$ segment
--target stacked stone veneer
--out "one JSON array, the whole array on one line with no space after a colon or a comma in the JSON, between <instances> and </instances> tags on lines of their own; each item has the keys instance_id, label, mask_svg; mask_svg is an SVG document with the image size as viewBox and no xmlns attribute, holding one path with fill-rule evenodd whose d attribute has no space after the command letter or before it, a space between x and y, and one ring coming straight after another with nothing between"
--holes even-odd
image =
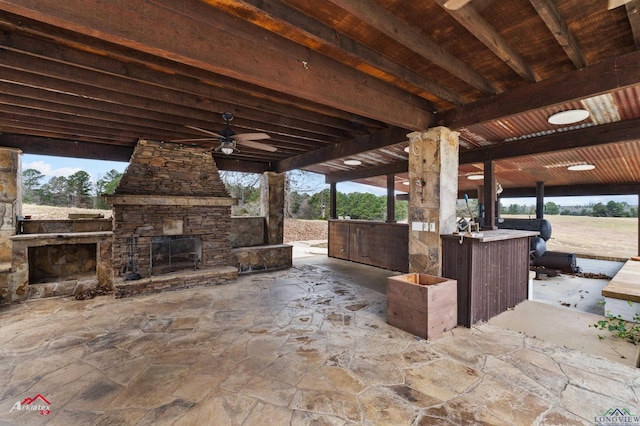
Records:
<instances>
[{"instance_id":1,"label":"stacked stone veneer","mask_svg":"<svg viewBox=\"0 0 640 426\"><path fill-rule=\"evenodd\" d=\"M114 194L106 199L113 204L113 265L115 278L122 277L124 269L128 263L127 237L137 236L137 249L135 256L138 273L144 278L151 276L151 242L154 237L175 235L200 236L202 250L199 268L204 270L228 265L231 246L229 235L231 224L231 206L236 202L228 195L215 163L209 151L205 149L151 141L139 140L130 162Z\"/></svg>"}]
</instances>

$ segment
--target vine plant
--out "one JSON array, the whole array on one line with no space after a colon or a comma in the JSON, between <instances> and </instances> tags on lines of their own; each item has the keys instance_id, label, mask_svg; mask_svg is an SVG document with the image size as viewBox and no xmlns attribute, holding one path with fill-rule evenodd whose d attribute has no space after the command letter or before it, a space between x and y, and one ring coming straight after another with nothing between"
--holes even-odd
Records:
<instances>
[{"instance_id":1,"label":"vine plant","mask_svg":"<svg viewBox=\"0 0 640 426\"><path fill-rule=\"evenodd\" d=\"M634 344L640 343L640 312L634 315L633 322L629 322L622 319L620 315L615 316L608 312L607 311L606 319L598 321L589 327L594 327L600 330L607 330L615 336L622 338ZM605 336L599 334L598 336L601 340L605 338ZM604 300L598 303L605 304ZM632 302L628 302L632 307Z\"/></svg>"}]
</instances>

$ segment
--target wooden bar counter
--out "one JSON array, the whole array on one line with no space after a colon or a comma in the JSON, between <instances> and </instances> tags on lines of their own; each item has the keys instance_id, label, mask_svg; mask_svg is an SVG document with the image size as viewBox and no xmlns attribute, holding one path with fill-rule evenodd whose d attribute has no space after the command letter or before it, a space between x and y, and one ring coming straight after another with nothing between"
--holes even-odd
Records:
<instances>
[{"instance_id":1,"label":"wooden bar counter","mask_svg":"<svg viewBox=\"0 0 640 426\"><path fill-rule=\"evenodd\" d=\"M383 268L395 271L408 272L408 240L409 232L407 223L389 223L374 221L329 219L328 224L329 228L328 249L328 256Z\"/></svg>"},{"instance_id":2,"label":"wooden bar counter","mask_svg":"<svg viewBox=\"0 0 640 426\"><path fill-rule=\"evenodd\" d=\"M528 291L529 261L529 237L538 235L538 231L525 231L500 229L471 234L458 234L442 235L442 276L457 280L458 316L458 324L468 327L480 321L485 321L527 299Z\"/></svg>"}]
</instances>

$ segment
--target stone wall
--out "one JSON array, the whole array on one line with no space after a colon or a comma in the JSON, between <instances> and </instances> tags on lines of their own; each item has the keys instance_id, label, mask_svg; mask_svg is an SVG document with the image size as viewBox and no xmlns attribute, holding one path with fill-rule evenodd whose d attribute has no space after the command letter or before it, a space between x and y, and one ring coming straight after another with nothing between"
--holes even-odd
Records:
<instances>
[{"instance_id":1,"label":"stone wall","mask_svg":"<svg viewBox=\"0 0 640 426\"><path fill-rule=\"evenodd\" d=\"M21 176L21 151L17 149L0 147L0 262L11 262L11 246L10 237L16 234L17 223L16 218L22 214L22 210L21 201L22 197Z\"/></svg>"},{"instance_id":2,"label":"stone wall","mask_svg":"<svg viewBox=\"0 0 640 426\"><path fill-rule=\"evenodd\" d=\"M232 247L247 247L265 245L265 217L231 217L231 224L230 241Z\"/></svg>"}]
</instances>

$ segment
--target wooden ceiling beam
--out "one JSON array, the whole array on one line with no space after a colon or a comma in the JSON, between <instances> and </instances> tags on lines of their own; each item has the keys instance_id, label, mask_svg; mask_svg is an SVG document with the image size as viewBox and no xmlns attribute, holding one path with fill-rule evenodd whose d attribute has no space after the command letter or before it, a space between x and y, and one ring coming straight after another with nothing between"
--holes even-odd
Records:
<instances>
[{"instance_id":1,"label":"wooden ceiling beam","mask_svg":"<svg viewBox=\"0 0 640 426\"><path fill-rule=\"evenodd\" d=\"M236 92L179 75L162 72L152 68L152 64L123 63L112 58L72 48L24 34L6 31L0 34L0 46L14 52L46 58L57 64L62 64L128 80L142 86L152 86L172 92L178 91L190 95L199 102L204 102L206 98L213 99L220 108L219 112L232 111L238 116L254 115L256 110L260 112L266 123L276 123L280 125L299 129L304 126L304 130L319 133L313 128L322 129L322 134L341 133L331 129L347 130L351 134L359 129L350 122L327 116L322 123L317 113L306 112L271 101L259 100L247 94ZM342 133L342 139L346 137L347 133Z\"/></svg>"},{"instance_id":2,"label":"wooden ceiling beam","mask_svg":"<svg viewBox=\"0 0 640 426\"><path fill-rule=\"evenodd\" d=\"M263 131L266 125L272 131L286 134L289 128L313 135L343 140L352 136L346 131L330 128L325 125L301 121L293 118L262 111L244 110L231 103L222 102L218 99L206 97L206 87L201 87L201 94L196 94L197 87L191 88L191 92L182 92L176 87L172 88L151 84L142 79L122 78L111 73L96 72L87 68L93 64L90 57L79 63L78 66L47 59L27 53L0 48L0 58L6 66L14 70L28 72L50 78L73 83L81 86L86 94L97 89L102 95L104 100L122 103L125 98L137 97L138 101L123 102L131 106L146 104L149 100L160 105L173 104L176 108L184 107L202 111L201 117L208 117L208 128L216 124L223 125L220 111L237 111L238 116L242 111L258 123L250 123L239 117L234 124L242 121L246 127ZM41 84L47 86L48 82L43 79Z\"/></svg>"},{"instance_id":3,"label":"wooden ceiling beam","mask_svg":"<svg viewBox=\"0 0 640 426\"><path fill-rule=\"evenodd\" d=\"M15 14L141 51L282 92L395 125L406 126L413 130L424 130L432 124L433 116L424 100L387 84L285 39L275 37L261 28L242 21L229 19L229 15L201 2L193 0L177 3L167 0L150 2L139 0L113 0L106 3L98 0L66 0L63 8L57 0L8 0L0 3L0 9ZM152 23L162 23L163 31L158 31ZM120 19L104 19L105 16L116 16Z\"/></svg>"},{"instance_id":4,"label":"wooden ceiling beam","mask_svg":"<svg viewBox=\"0 0 640 426\"><path fill-rule=\"evenodd\" d=\"M465 63L447 52L425 35L412 28L405 22L388 13L372 0L328 0L332 3L343 9L367 24L395 40L422 57L459 78L466 83L487 94L495 94L503 91L493 83L472 69Z\"/></svg>"},{"instance_id":5,"label":"wooden ceiling beam","mask_svg":"<svg viewBox=\"0 0 640 426\"><path fill-rule=\"evenodd\" d=\"M632 119L558 133L493 145L488 147L469 150L460 152L459 157L459 164L481 163L486 161L525 156L593 146L635 140L640 140L640 119Z\"/></svg>"},{"instance_id":6,"label":"wooden ceiling beam","mask_svg":"<svg viewBox=\"0 0 640 426\"><path fill-rule=\"evenodd\" d=\"M496 160L582 148L598 145L623 142L633 140L640 140L640 118L558 133L470 150L459 152L459 164L467 164L482 163L489 160ZM378 168L374 167L351 171L335 173L326 176L327 183L361 179L387 174L382 172L388 170L388 173L406 173L408 169L408 160L401 160Z\"/></svg>"},{"instance_id":7,"label":"wooden ceiling beam","mask_svg":"<svg viewBox=\"0 0 640 426\"><path fill-rule=\"evenodd\" d=\"M584 55L577 42L555 5L551 0L529 0L530 2L546 25L577 69L582 69L587 65Z\"/></svg>"},{"instance_id":8,"label":"wooden ceiling beam","mask_svg":"<svg viewBox=\"0 0 640 426\"><path fill-rule=\"evenodd\" d=\"M595 184L573 185L549 186L545 185L544 190L545 197L578 196L601 196L624 195L636 195L640 193L640 183L634 182L629 183L611 184ZM536 196L536 187L526 187L522 188L505 188L500 198L532 197Z\"/></svg>"},{"instance_id":9,"label":"wooden ceiling beam","mask_svg":"<svg viewBox=\"0 0 640 426\"><path fill-rule=\"evenodd\" d=\"M54 156L100 160L128 162L133 152L133 146L121 146L108 144L85 142L80 143L75 140L68 140L34 136L29 136L17 134L0 133L0 146L17 148L28 154Z\"/></svg>"},{"instance_id":10,"label":"wooden ceiling beam","mask_svg":"<svg viewBox=\"0 0 640 426\"><path fill-rule=\"evenodd\" d=\"M275 168L276 171L281 172L297 169L301 169L308 166L345 157L395 144L407 139L408 130L395 127L378 131L370 135L357 137L351 140L305 153L297 156L279 161Z\"/></svg>"},{"instance_id":11,"label":"wooden ceiling beam","mask_svg":"<svg viewBox=\"0 0 640 426\"><path fill-rule=\"evenodd\" d=\"M232 98L247 99L255 109L263 108L278 113L279 106L286 108L285 112L295 118L353 132L367 133L372 130L386 127L381 122L335 108L308 101L302 102L297 98L286 93L278 92L167 59L103 41L99 39L68 31L0 10L0 28L7 28L9 33L20 33L39 40L47 40L57 45L76 50L92 52L100 56L125 64L129 74L136 75L139 71L146 78L145 69L159 72L173 79L179 78L198 81L222 91L232 92ZM19 27L14 23L19 21Z\"/></svg>"},{"instance_id":12,"label":"wooden ceiling beam","mask_svg":"<svg viewBox=\"0 0 640 426\"><path fill-rule=\"evenodd\" d=\"M393 163L379 166L371 167L355 170L333 173L325 176L325 183L336 183L368 178L376 176L382 176L391 174L406 173L408 169L408 161L400 161Z\"/></svg>"},{"instance_id":13,"label":"wooden ceiling beam","mask_svg":"<svg viewBox=\"0 0 640 426\"><path fill-rule=\"evenodd\" d=\"M450 9L443 6L448 0L437 0L438 4L459 23L464 27L479 40L515 72L527 81L531 82L540 81L540 76L536 73L519 53L515 51L503 37L475 10L470 3L456 10Z\"/></svg>"},{"instance_id":14,"label":"wooden ceiling beam","mask_svg":"<svg viewBox=\"0 0 640 426\"><path fill-rule=\"evenodd\" d=\"M640 50L621 56L600 62L583 69L564 74L519 88L446 111L437 114L436 118L437 124L455 129L505 118L537 109L570 102L636 85L640 79Z\"/></svg>"},{"instance_id":15,"label":"wooden ceiling beam","mask_svg":"<svg viewBox=\"0 0 640 426\"><path fill-rule=\"evenodd\" d=\"M376 51L344 34L339 34L334 30L281 1L273 0L266 2L262 0L205 0L210 4L222 9L237 17L251 22L261 27L322 53L335 58L372 76L397 86L401 86L407 90L431 101L444 100L454 105L463 104L467 100L459 94L388 58Z\"/></svg>"}]
</instances>

